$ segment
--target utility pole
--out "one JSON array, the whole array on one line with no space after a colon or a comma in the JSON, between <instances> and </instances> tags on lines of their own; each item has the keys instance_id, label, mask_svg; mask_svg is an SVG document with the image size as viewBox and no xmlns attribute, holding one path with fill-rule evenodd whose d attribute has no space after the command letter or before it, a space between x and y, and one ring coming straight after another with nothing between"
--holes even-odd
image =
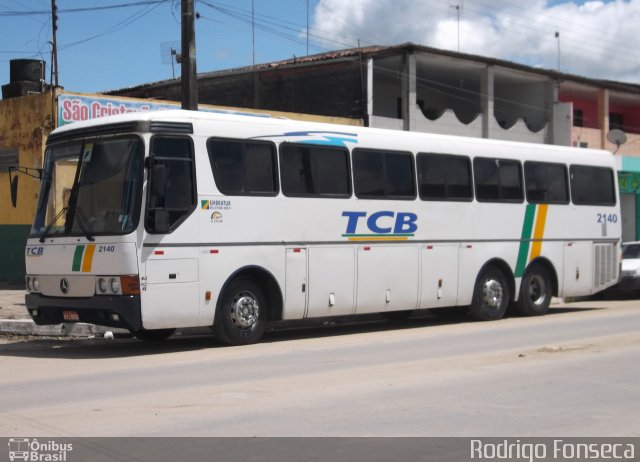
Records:
<instances>
[{"instance_id":1,"label":"utility pole","mask_svg":"<svg viewBox=\"0 0 640 462\"><path fill-rule=\"evenodd\" d=\"M181 105L182 109L193 110L198 110L196 59L195 30L194 23L194 0L182 0L181 7L181 34L182 42L181 47L182 51L181 70Z\"/></svg>"},{"instance_id":2,"label":"utility pole","mask_svg":"<svg viewBox=\"0 0 640 462\"><path fill-rule=\"evenodd\" d=\"M460 50L460 17L462 10L463 0L458 0L458 3L454 5L450 4L449 7L451 8L455 8L456 12L457 20L457 51L459 54Z\"/></svg>"},{"instance_id":3,"label":"utility pole","mask_svg":"<svg viewBox=\"0 0 640 462\"><path fill-rule=\"evenodd\" d=\"M56 0L51 0L52 27L52 64L53 81L52 83L55 89L59 86L58 67L57 44L57 11Z\"/></svg>"},{"instance_id":4,"label":"utility pole","mask_svg":"<svg viewBox=\"0 0 640 462\"><path fill-rule=\"evenodd\" d=\"M459 4L455 6L457 13L457 30L458 48L458 54L460 51L460 6Z\"/></svg>"},{"instance_id":5,"label":"utility pole","mask_svg":"<svg viewBox=\"0 0 640 462\"><path fill-rule=\"evenodd\" d=\"M555 37L557 40L557 71L560 72L560 34L557 30L555 33Z\"/></svg>"}]
</instances>

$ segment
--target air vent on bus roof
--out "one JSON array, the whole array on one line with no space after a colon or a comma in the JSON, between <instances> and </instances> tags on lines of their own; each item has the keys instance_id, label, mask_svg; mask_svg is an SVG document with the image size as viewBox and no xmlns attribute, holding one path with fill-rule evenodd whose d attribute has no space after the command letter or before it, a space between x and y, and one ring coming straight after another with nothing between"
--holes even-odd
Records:
<instances>
[{"instance_id":1,"label":"air vent on bus roof","mask_svg":"<svg viewBox=\"0 0 640 462\"><path fill-rule=\"evenodd\" d=\"M160 133L189 134L193 134L193 126L191 123L179 122L153 121L151 121L150 126L150 132L155 133Z\"/></svg>"}]
</instances>

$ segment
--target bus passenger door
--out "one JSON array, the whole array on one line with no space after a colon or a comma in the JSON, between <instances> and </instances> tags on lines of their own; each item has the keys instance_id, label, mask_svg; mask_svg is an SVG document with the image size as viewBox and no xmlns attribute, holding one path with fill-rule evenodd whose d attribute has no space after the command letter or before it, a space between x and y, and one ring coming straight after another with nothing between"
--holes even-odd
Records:
<instances>
[{"instance_id":1,"label":"bus passenger door","mask_svg":"<svg viewBox=\"0 0 640 462\"><path fill-rule=\"evenodd\" d=\"M197 242L198 232L196 221L188 219L197 208L193 142L189 136L157 135L151 139L150 156L147 162L149 174L147 186L147 201L145 221L145 229L148 233L143 244L141 273L143 277L141 298L143 327L147 329L155 329L198 326L199 322L199 247L184 244ZM179 245L161 245L164 239Z\"/></svg>"},{"instance_id":2,"label":"bus passenger door","mask_svg":"<svg viewBox=\"0 0 640 462\"><path fill-rule=\"evenodd\" d=\"M285 282L285 295L283 319L300 319L304 317L306 311L307 289L307 249L300 247L286 248L286 256L285 269L286 273Z\"/></svg>"},{"instance_id":3,"label":"bus passenger door","mask_svg":"<svg viewBox=\"0 0 640 462\"><path fill-rule=\"evenodd\" d=\"M458 282L458 262L459 244L432 244L422 245L420 250L422 268L421 287L420 308L425 308L455 306L457 302Z\"/></svg>"}]
</instances>

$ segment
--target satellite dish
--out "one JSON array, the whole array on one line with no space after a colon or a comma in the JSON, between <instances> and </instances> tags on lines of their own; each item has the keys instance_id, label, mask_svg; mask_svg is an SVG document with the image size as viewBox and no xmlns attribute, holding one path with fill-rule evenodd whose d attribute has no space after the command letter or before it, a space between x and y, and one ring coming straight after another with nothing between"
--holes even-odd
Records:
<instances>
[{"instance_id":1,"label":"satellite dish","mask_svg":"<svg viewBox=\"0 0 640 462\"><path fill-rule=\"evenodd\" d=\"M626 135L622 130L618 129L612 129L607 133L606 137L609 142L616 145L616 152L620 147L620 146L626 143L627 139Z\"/></svg>"},{"instance_id":2,"label":"satellite dish","mask_svg":"<svg viewBox=\"0 0 640 462\"><path fill-rule=\"evenodd\" d=\"M161 63L168 65L176 62L176 55L180 55L181 45L181 41L169 41L163 42L160 45Z\"/></svg>"},{"instance_id":3,"label":"satellite dish","mask_svg":"<svg viewBox=\"0 0 640 462\"><path fill-rule=\"evenodd\" d=\"M169 42L164 42L160 44L161 52L161 60L162 64L171 64L172 68L172 75L175 80L175 64L180 64L181 62L180 41L171 41Z\"/></svg>"}]
</instances>

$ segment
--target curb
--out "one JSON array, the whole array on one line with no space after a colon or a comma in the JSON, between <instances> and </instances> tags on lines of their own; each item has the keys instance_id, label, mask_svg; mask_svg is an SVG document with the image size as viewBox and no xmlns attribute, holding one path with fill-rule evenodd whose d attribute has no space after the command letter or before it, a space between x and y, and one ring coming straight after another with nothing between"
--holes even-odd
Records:
<instances>
[{"instance_id":1,"label":"curb","mask_svg":"<svg viewBox=\"0 0 640 462\"><path fill-rule=\"evenodd\" d=\"M30 336L54 336L58 337L63 336L77 337L102 336L108 331L119 334L124 333L130 333L124 329L106 327L83 323L66 323L55 325L50 325L40 326L36 324L31 320L25 319L13 320L15 319L0 319L0 334L6 334Z\"/></svg>"}]
</instances>

